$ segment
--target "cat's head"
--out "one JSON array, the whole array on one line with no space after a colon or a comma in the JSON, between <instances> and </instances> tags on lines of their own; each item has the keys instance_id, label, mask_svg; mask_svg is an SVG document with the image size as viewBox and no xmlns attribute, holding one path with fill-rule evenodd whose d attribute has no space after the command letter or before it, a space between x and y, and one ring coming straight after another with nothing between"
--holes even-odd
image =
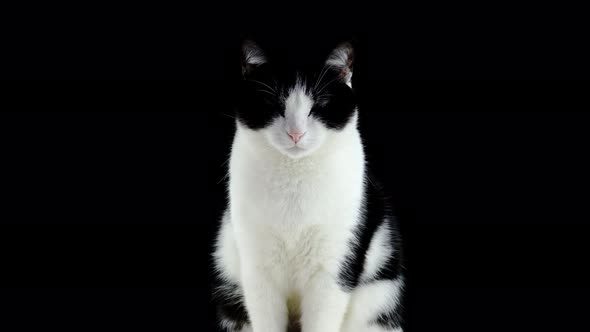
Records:
<instances>
[{"instance_id":1,"label":"cat's head","mask_svg":"<svg viewBox=\"0 0 590 332\"><path fill-rule=\"evenodd\" d=\"M352 87L352 73L353 49L351 43L344 43L339 45L322 59L316 66L284 67L279 63L275 63L258 45L251 41L246 41L242 47L242 70L243 74L236 111L237 119L241 125L263 136L266 142L283 154L293 158L298 158L309 155L321 147L329 135L337 133L347 127L356 117L356 102Z\"/></svg>"}]
</instances>

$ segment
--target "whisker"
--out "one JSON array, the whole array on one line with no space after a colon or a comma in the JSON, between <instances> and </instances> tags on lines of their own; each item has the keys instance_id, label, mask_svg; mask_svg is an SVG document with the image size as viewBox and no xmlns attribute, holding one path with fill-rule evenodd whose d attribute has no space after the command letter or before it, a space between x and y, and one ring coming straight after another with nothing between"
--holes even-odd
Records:
<instances>
[{"instance_id":1,"label":"whisker","mask_svg":"<svg viewBox=\"0 0 590 332\"><path fill-rule=\"evenodd\" d=\"M267 93L273 96L276 96L276 93L271 92L271 91L260 89L256 91Z\"/></svg>"},{"instance_id":2,"label":"whisker","mask_svg":"<svg viewBox=\"0 0 590 332\"><path fill-rule=\"evenodd\" d=\"M262 85L268 88L272 91L276 93L276 90L267 84L257 80L251 79L247 81L251 81Z\"/></svg>"},{"instance_id":3,"label":"whisker","mask_svg":"<svg viewBox=\"0 0 590 332\"><path fill-rule=\"evenodd\" d=\"M219 184L221 183L229 177L229 172L227 172L226 175L225 175L216 183Z\"/></svg>"},{"instance_id":4,"label":"whisker","mask_svg":"<svg viewBox=\"0 0 590 332\"><path fill-rule=\"evenodd\" d=\"M228 118L237 119L237 117L224 113L221 113L222 115L228 117Z\"/></svg>"},{"instance_id":5,"label":"whisker","mask_svg":"<svg viewBox=\"0 0 590 332\"><path fill-rule=\"evenodd\" d=\"M317 93L319 94L321 92L328 86L340 78L339 77L332 79L332 80L325 84L319 89Z\"/></svg>"},{"instance_id":6,"label":"whisker","mask_svg":"<svg viewBox=\"0 0 590 332\"><path fill-rule=\"evenodd\" d=\"M313 89L315 90L317 87L319 83L320 83L324 76L327 72L328 66L324 65L324 66L321 71L320 74L317 79Z\"/></svg>"}]
</instances>

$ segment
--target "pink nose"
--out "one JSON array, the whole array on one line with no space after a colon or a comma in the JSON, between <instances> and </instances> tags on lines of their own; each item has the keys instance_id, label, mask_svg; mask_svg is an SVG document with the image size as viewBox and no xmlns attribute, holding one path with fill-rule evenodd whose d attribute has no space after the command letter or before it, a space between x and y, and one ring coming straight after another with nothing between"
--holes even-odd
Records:
<instances>
[{"instance_id":1,"label":"pink nose","mask_svg":"<svg viewBox=\"0 0 590 332\"><path fill-rule=\"evenodd\" d=\"M296 144L300 141L301 137L302 137L306 134L304 133L298 132L296 131L292 131L294 132L289 132L288 134L291 138Z\"/></svg>"}]
</instances>

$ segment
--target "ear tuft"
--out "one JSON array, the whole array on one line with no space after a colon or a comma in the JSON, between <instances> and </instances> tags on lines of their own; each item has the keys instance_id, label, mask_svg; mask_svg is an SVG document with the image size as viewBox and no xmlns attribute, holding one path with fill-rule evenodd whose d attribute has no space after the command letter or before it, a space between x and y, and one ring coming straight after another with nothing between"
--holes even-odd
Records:
<instances>
[{"instance_id":1,"label":"ear tuft","mask_svg":"<svg viewBox=\"0 0 590 332\"><path fill-rule=\"evenodd\" d=\"M354 55L352 44L349 42L345 42L336 47L331 53L325 64L334 68L339 71L342 78L346 84L350 85L352 76Z\"/></svg>"},{"instance_id":2,"label":"ear tuft","mask_svg":"<svg viewBox=\"0 0 590 332\"><path fill-rule=\"evenodd\" d=\"M267 61L264 53L256 43L251 40L247 40L243 42L242 49L242 71L243 75L247 75L251 73L255 68L263 64Z\"/></svg>"}]
</instances>

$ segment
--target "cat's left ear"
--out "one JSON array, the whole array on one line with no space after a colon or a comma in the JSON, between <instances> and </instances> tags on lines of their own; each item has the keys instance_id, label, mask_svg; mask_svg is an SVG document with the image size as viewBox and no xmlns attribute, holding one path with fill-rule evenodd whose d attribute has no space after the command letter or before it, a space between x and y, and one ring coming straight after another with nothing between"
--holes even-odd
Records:
<instances>
[{"instance_id":1,"label":"cat's left ear","mask_svg":"<svg viewBox=\"0 0 590 332\"><path fill-rule=\"evenodd\" d=\"M339 45L332 51L330 55L326 61L326 65L331 67L337 71L338 71L341 78L347 85L351 86L351 82L353 70L354 51L351 42L346 42Z\"/></svg>"}]
</instances>

